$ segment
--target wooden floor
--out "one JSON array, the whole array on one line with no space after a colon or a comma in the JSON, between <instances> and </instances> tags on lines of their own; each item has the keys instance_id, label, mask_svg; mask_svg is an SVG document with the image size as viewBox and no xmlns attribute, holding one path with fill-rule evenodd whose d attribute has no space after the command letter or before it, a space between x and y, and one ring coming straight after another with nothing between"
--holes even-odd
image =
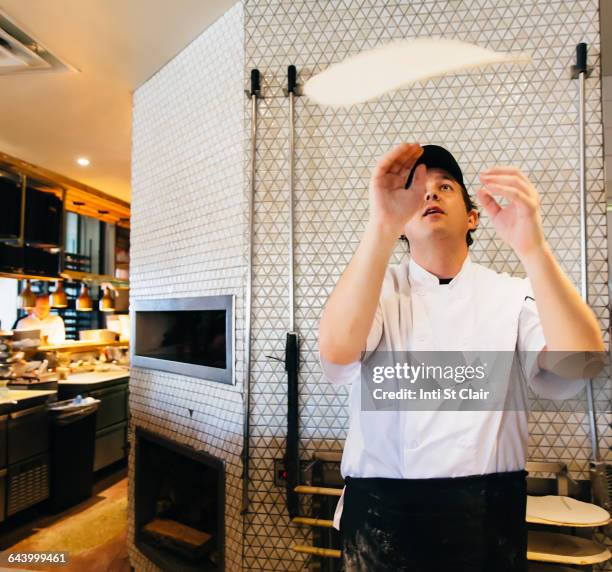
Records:
<instances>
[{"instance_id":1,"label":"wooden floor","mask_svg":"<svg viewBox=\"0 0 612 572\"><path fill-rule=\"evenodd\" d=\"M69 564L64 566L18 565L9 565L3 563L7 570L49 570L67 572L129 572L130 568L126 548L127 502L127 481L125 467L108 474L95 484L93 497L61 513L54 515L47 515L35 510L25 511L0 527L0 550L14 552L43 551L67 551L69 555Z\"/></svg>"}]
</instances>

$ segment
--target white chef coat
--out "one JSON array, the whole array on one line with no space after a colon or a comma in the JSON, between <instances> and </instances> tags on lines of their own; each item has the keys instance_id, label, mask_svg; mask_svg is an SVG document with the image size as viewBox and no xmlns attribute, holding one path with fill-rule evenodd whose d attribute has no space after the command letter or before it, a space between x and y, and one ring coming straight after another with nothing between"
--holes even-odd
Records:
<instances>
[{"instance_id":1,"label":"white chef coat","mask_svg":"<svg viewBox=\"0 0 612 572\"><path fill-rule=\"evenodd\" d=\"M49 314L43 321L34 315L30 315L23 318L17 323L17 330L40 329L41 331L41 335L47 336L49 344L59 344L65 342L66 338L64 321L60 316Z\"/></svg>"},{"instance_id":2,"label":"white chef coat","mask_svg":"<svg viewBox=\"0 0 612 572\"><path fill-rule=\"evenodd\" d=\"M384 278L379 301L367 343L367 351L512 351L529 352L529 363L522 364L524 378L539 396L552 399L568 399L584 389L586 380L567 380L537 368L537 354L546 344L529 280L498 273L472 261L468 253L460 271L447 285L440 284L438 278L407 256L398 265L389 265ZM527 410L507 411L362 411L360 403L361 361L340 365L327 362L319 356L324 377L334 384L350 384L349 417L350 422L341 465L341 475L354 477L419 478L452 477L521 470L525 468L528 434ZM338 529L343 500L341 496L333 524Z\"/></svg>"}]
</instances>

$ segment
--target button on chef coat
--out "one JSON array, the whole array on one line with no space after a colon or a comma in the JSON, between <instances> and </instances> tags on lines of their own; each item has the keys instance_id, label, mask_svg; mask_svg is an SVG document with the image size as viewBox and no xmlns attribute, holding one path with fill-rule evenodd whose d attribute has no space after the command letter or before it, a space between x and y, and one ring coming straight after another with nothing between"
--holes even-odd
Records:
<instances>
[{"instance_id":1,"label":"button on chef coat","mask_svg":"<svg viewBox=\"0 0 612 572\"><path fill-rule=\"evenodd\" d=\"M537 354L546 344L529 280L494 271L471 260L468 254L459 273L447 284L440 284L438 278L407 256L398 265L388 265L366 347L366 351L509 351L530 352L527 363L521 363L524 378L515 383L527 381L536 394L548 399L568 399L584 389L586 380L566 380L537 367ZM328 362L319 356L324 377L334 384L350 384L349 415L350 422L341 464L341 475L355 477L380 477L404 479L466 476L525 469L528 434L527 410L507 411L362 411L360 404L361 361L341 365ZM343 501L341 497L334 521L337 529Z\"/></svg>"}]
</instances>

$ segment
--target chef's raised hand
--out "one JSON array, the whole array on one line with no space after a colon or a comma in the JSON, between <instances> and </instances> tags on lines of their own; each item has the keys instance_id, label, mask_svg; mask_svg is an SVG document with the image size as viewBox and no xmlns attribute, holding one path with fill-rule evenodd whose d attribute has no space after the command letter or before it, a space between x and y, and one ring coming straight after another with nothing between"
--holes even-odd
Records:
<instances>
[{"instance_id":1,"label":"chef's raised hand","mask_svg":"<svg viewBox=\"0 0 612 572\"><path fill-rule=\"evenodd\" d=\"M477 191L477 196L483 208L488 215L495 229L502 239L513 248L519 258L523 259L546 244L543 231L539 205L540 201L537 190L524 173L518 168L507 166L497 166L481 172L480 181L485 186ZM507 199L508 205L502 206L498 203L494 195Z\"/></svg>"},{"instance_id":2,"label":"chef's raised hand","mask_svg":"<svg viewBox=\"0 0 612 572\"><path fill-rule=\"evenodd\" d=\"M379 159L372 173L369 188L370 212L370 220L398 236L402 234L404 226L420 207L425 183L426 165L419 165L415 171L411 185L409 189L405 189L405 184L411 169L424 151L418 143L403 143L391 149Z\"/></svg>"}]
</instances>

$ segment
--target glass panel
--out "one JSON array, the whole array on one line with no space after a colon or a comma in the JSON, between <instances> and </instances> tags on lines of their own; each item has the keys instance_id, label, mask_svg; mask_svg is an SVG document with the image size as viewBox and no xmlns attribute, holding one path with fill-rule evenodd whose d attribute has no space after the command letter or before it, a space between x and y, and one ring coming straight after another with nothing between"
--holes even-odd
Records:
<instances>
[{"instance_id":1,"label":"glass panel","mask_svg":"<svg viewBox=\"0 0 612 572\"><path fill-rule=\"evenodd\" d=\"M138 327L144 332L148 332L148 336L139 336L136 344L135 353L140 356L226 369L226 310L201 310L199 311L181 311L137 312Z\"/></svg>"}]
</instances>

